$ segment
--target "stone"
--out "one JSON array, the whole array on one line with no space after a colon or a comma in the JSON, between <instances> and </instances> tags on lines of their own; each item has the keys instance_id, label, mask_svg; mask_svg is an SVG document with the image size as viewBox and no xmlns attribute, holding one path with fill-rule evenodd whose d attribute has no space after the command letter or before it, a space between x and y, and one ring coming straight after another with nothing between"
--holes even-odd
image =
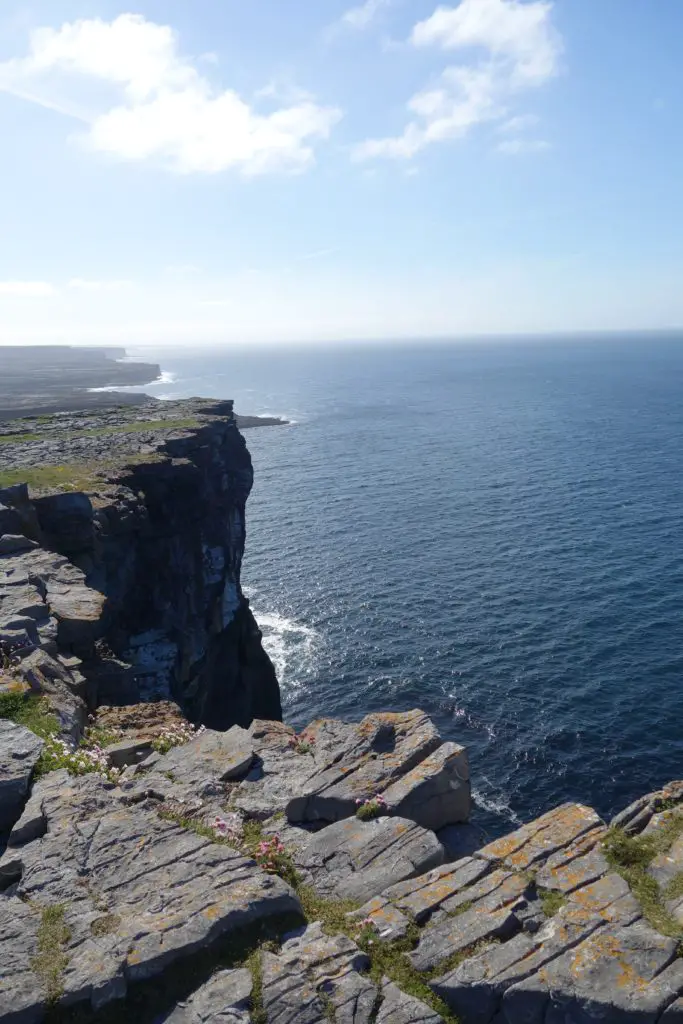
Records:
<instances>
[{"instance_id":1,"label":"stone","mask_svg":"<svg viewBox=\"0 0 683 1024\"><path fill-rule=\"evenodd\" d=\"M598 879L609 872L610 868L603 854L599 844L605 833L602 828L589 833L552 856L539 869L536 874L536 883L540 887L568 893Z\"/></svg>"},{"instance_id":2,"label":"stone","mask_svg":"<svg viewBox=\"0 0 683 1024\"><path fill-rule=\"evenodd\" d=\"M327 1024L331 1018L337 1024L369 1024L373 1020L375 1004L378 996L377 988L365 973L369 966L369 959L354 943L343 935L325 936L319 923L315 923L284 943L278 955L262 953L262 991L263 1005L268 1024Z\"/></svg>"},{"instance_id":3,"label":"stone","mask_svg":"<svg viewBox=\"0 0 683 1024\"><path fill-rule=\"evenodd\" d=\"M506 909L482 913L474 908L456 916L445 920L424 931L416 949L407 955L415 968L421 971L432 970L450 958L482 942L510 938L519 928L519 924L513 913Z\"/></svg>"},{"instance_id":4,"label":"stone","mask_svg":"<svg viewBox=\"0 0 683 1024\"><path fill-rule=\"evenodd\" d=\"M39 912L44 907L63 905L70 938L64 949L65 967L60 979L65 1003L89 1003L94 1010L125 995L129 984L159 975L180 959L213 946L220 938L268 918L301 913L299 901L289 886L276 876L265 874L256 864L233 850L159 817L155 804L121 805L111 784L93 775L70 779L61 771L37 787L48 832L12 852L21 862L21 878L12 885L12 899ZM29 966L36 953L35 940L26 939ZM0 942L0 963L12 952Z\"/></svg>"},{"instance_id":5,"label":"stone","mask_svg":"<svg viewBox=\"0 0 683 1024\"><path fill-rule=\"evenodd\" d=\"M357 800L366 800L385 792L389 786L415 768L440 746L440 738L432 722L423 712L416 710L404 713L367 715L358 725L349 726L324 720L310 724L305 733L311 737L314 750L312 772L301 790L291 797L284 810L291 822L323 820L333 822L355 814Z\"/></svg>"},{"instance_id":6,"label":"stone","mask_svg":"<svg viewBox=\"0 0 683 1024\"><path fill-rule=\"evenodd\" d=\"M0 718L0 831L10 828L20 816L27 797L33 772L44 745L42 740L29 730L12 722Z\"/></svg>"},{"instance_id":7,"label":"stone","mask_svg":"<svg viewBox=\"0 0 683 1024\"><path fill-rule=\"evenodd\" d=\"M158 1024L250 1024L250 1003L253 985L250 971L246 968L218 971L188 999L176 1007L171 1013L160 1020Z\"/></svg>"},{"instance_id":8,"label":"stone","mask_svg":"<svg viewBox=\"0 0 683 1024\"><path fill-rule=\"evenodd\" d=\"M151 742L143 740L128 739L109 745L106 749L106 754L111 766L117 768L122 768L126 766L139 764L145 760L152 752L152 747Z\"/></svg>"},{"instance_id":9,"label":"stone","mask_svg":"<svg viewBox=\"0 0 683 1024\"><path fill-rule=\"evenodd\" d=\"M430 982L430 988L467 1024L487 1024L493 1018L503 987L495 981L503 972L525 960L534 950L534 942L525 934L519 933L504 943L491 945L476 955L466 959L451 972Z\"/></svg>"},{"instance_id":10,"label":"stone","mask_svg":"<svg viewBox=\"0 0 683 1024\"><path fill-rule=\"evenodd\" d=\"M655 978L675 959L676 941L657 934L642 921L628 928L599 930L576 947L549 963L541 973L507 990L503 999L504 1014L509 1024L518 1024L530 1020L529 1005L545 1012L541 1019L550 1024L570 1024L606 1020L653 1024L676 993L676 985L683 985L683 974L679 968L670 985Z\"/></svg>"},{"instance_id":11,"label":"stone","mask_svg":"<svg viewBox=\"0 0 683 1024\"><path fill-rule=\"evenodd\" d=\"M370 920L375 928L380 938L384 941L393 941L405 937L412 923L410 918L403 914L384 897L379 896L370 900L357 910L348 915L349 919L357 921Z\"/></svg>"},{"instance_id":12,"label":"stone","mask_svg":"<svg viewBox=\"0 0 683 1024\"><path fill-rule=\"evenodd\" d=\"M398 908L412 917L419 923L424 922L430 914L448 900L462 894L462 902L469 900L470 887L490 872L490 866L485 862L472 858L464 860L421 876L414 881L390 887L383 892L383 896L392 901Z\"/></svg>"},{"instance_id":13,"label":"stone","mask_svg":"<svg viewBox=\"0 0 683 1024\"><path fill-rule=\"evenodd\" d=\"M381 992L382 1001L376 1018L377 1024L443 1024L443 1018L415 997L407 995L388 979L384 977Z\"/></svg>"},{"instance_id":14,"label":"stone","mask_svg":"<svg viewBox=\"0 0 683 1024\"><path fill-rule=\"evenodd\" d=\"M582 805L567 803L551 811L512 833L489 844L475 855L491 862L502 861L512 870L527 870L538 867L550 857L588 832L602 826L602 821L593 810Z\"/></svg>"},{"instance_id":15,"label":"stone","mask_svg":"<svg viewBox=\"0 0 683 1024\"><path fill-rule=\"evenodd\" d=\"M29 550L38 546L36 542L20 535L3 534L0 538L0 555L12 554Z\"/></svg>"},{"instance_id":16,"label":"stone","mask_svg":"<svg viewBox=\"0 0 683 1024\"><path fill-rule=\"evenodd\" d=\"M445 743L384 791L384 796L389 813L409 818L426 828L436 830L448 825L467 821L471 808L471 795L467 749L455 743Z\"/></svg>"},{"instance_id":17,"label":"stone","mask_svg":"<svg viewBox=\"0 0 683 1024\"><path fill-rule=\"evenodd\" d=\"M245 775L253 761L254 753L249 733L237 725L223 733L210 730L204 730L188 743L173 748L156 762L154 769L156 774L171 773L179 783L193 790L199 790L207 781L225 782Z\"/></svg>"},{"instance_id":18,"label":"stone","mask_svg":"<svg viewBox=\"0 0 683 1024\"><path fill-rule=\"evenodd\" d=\"M612 818L610 827L619 828L631 835L640 833L646 828L655 814L667 807L671 807L683 803L683 780L677 780L669 783L660 790L639 798Z\"/></svg>"},{"instance_id":19,"label":"stone","mask_svg":"<svg viewBox=\"0 0 683 1024\"><path fill-rule=\"evenodd\" d=\"M32 968L32 962L37 950L40 914L17 898L0 895L0 944L2 968L0 974L0 1022L11 1024L38 1024L44 1019L47 1003L48 994L43 980L35 974Z\"/></svg>"},{"instance_id":20,"label":"stone","mask_svg":"<svg viewBox=\"0 0 683 1024\"><path fill-rule=\"evenodd\" d=\"M312 837L301 852L294 854L295 863L319 894L327 897L342 898L363 902L376 895L390 884L418 875L440 865L444 857L443 849L434 834L407 820L395 817L383 817L365 822L354 817L330 825Z\"/></svg>"}]
</instances>

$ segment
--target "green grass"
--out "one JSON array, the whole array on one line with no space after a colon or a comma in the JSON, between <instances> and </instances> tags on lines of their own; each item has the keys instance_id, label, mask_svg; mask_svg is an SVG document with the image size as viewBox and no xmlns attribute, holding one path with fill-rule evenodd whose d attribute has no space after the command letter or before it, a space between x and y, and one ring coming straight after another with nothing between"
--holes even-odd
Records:
<instances>
[{"instance_id":1,"label":"green grass","mask_svg":"<svg viewBox=\"0 0 683 1024\"><path fill-rule=\"evenodd\" d=\"M0 719L10 720L29 729L41 738L46 739L56 735L59 731L59 722L55 715L51 712L48 698L28 693L9 693L0 695Z\"/></svg>"},{"instance_id":2,"label":"green grass","mask_svg":"<svg viewBox=\"0 0 683 1024\"><path fill-rule=\"evenodd\" d=\"M39 440L70 440L87 437L97 437L148 431L167 429L175 430L197 428L200 424L196 418L187 418L172 420L136 421L115 426L104 427L70 431L62 431L56 430L52 432L0 435L0 444L24 443Z\"/></svg>"},{"instance_id":3,"label":"green grass","mask_svg":"<svg viewBox=\"0 0 683 1024\"><path fill-rule=\"evenodd\" d=\"M252 979L251 1006L251 1024L268 1024L268 1020L263 1003L263 984L261 958L262 948L257 948L251 954L246 961L246 965L250 971Z\"/></svg>"},{"instance_id":4,"label":"green grass","mask_svg":"<svg viewBox=\"0 0 683 1024\"><path fill-rule=\"evenodd\" d=\"M38 952L31 962L32 969L42 980L47 992L48 1003L53 1004L58 1000L63 991L62 976L69 962L64 950L70 938L70 931L65 922L65 907L62 903L42 908L37 942Z\"/></svg>"},{"instance_id":5,"label":"green grass","mask_svg":"<svg viewBox=\"0 0 683 1024\"><path fill-rule=\"evenodd\" d=\"M108 459L99 459L95 461L57 465L28 466L0 471L0 488L22 483L26 483L32 492L60 491L58 492L90 491L97 490L106 484L108 476L129 467L166 461L160 453L138 454L131 453L118 458Z\"/></svg>"},{"instance_id":6,"label":"green grass","mask_svg":"<svg viewBox=\"0 0 683 1024\"><path fill-rule=\"evenodd\" d=\"M675 898L678 893L683 894L683 875L675 877L663 893L655 879L646 871L654 858L669 851L676 839L683 834L683 813L679 812L670 816L658 830L646 836L629 836L620 829L610 829L603 843L603 848L607 861L627 882L633 894L640 903L644 916L652 926L662 934L683 940L683 926L677 922L664 905L664 900Z\"/></svg>"},{"instance_id":7,"label":"green grass","mask_svg":"<svg viewBox=\"0 0 683 1024\"><path fill-rule=\"evenodd\" d=\"M539 888L537 891L540 899L543 912L547 918L553 917L566 904L567 900L564 894L558 891Z\"/></svg>"}]
</instances>

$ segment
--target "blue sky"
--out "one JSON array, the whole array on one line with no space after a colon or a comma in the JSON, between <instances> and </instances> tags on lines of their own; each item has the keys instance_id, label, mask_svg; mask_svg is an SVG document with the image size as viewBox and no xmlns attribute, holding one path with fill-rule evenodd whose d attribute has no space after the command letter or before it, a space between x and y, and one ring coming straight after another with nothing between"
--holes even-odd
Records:
<instances>
[{"instance_id":1,"label":"blue sky","mask_svg":"<svg viewBox=\"0 0 683 1024\"><path fill-rule=\"evenodd\" d=\"M683 2L677 0L469 0L439 6L432 0L221 0L141 0L133 5L109 0L5 0L0 11L0 132L4 142L0 175L0 342L246 343L682 326L683 322L683 64Z\"/></svg>"}]
</instances>

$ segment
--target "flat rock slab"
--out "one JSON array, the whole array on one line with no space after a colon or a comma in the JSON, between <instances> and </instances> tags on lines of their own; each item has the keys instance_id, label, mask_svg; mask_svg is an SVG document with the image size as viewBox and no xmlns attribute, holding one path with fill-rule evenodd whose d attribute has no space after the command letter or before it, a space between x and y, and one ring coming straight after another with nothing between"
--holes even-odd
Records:
<instances>
[{"instance_id":1,"label":"flat rock slab","mask_svg":"<svg viewBox=\"0 0 683 1024\"><path fill-rule=\"evenodd\" d=\"M187 744L175 747L166 754L155 766L156 773L171 773L179 783L196 790L209 781L223 782L243 777L248 771L255 756L250 734L237 725L225 732L205 730Z\"/></svg>"},{"instance_id":2,"label":"flat rock slab","mask_svg":"<svg viewBox=\"0 0 683 1024\"><path fill-rule=\"evenodd\" d=\"M476 856L493 862L502 860L511 870L527 870L538 867L550 857L588 832L601 827L603 823L595 811L582 805L569 803L560 806L510 834L493 842L477 852Z\"/></svg>"},{"instance_id":3,"label":"flat rock slab","mask_svg":"<svg viewBox=\"0 0 683 1024\"><path fill-rule=\"evenodd\" d=\"M6 720L0 720L0 832L10 828L19 818L28 795L29 787L34 769L43 748L43 741L28 729Z\"/></svg>"},{"instance_id":4,"label":"flat rock slab","mask_svg":"<svg viewBox=\"0 0 683 1024\"><path fill-rule=\"evenodd\" d=\"M352 941L342 935L326 936L319 924L312 924L300 935L284 943L279 954L262 953L263 1007L269 1024L327 1024L331 1019L337 1024L371 1024L378 995L378 989L365 973L369 967L369 959Z\"/></svg>"},{"instance_id":5,"label":"flat rock slab","mask_svg":"<svg viewBox=\"0 0 683 1024\"><path fill-rule=\"evenodd\" d=\"M243 968L218 972L186 1001L180 1004L167 1016L160 1020L158 1024L249 1024L251 1019L250 1008L253 984L250 971Z\"/></svg>"},{"instance_id":6,"label":"flat rock slab","mask_svg":"<svg viewBox=\"0 0 683 1024\"><path fill-rule=\"evenodd\" d=\"M444 858L443 848L434 834L411 821L396 817L384 817L365 822L354 817L332 824L314 836L302 850L295 855L295 862L319 894L327 897L344 898L362 902L376 895L390 883L398 882L439 866Z\"/></svg>"},{"instance_id":7,"label":"flat rock slab","mask_svg":"<svg viewBox=\"0 0 683 1024\"><path fill-rule=\"evenodd\" d=\"M503 1011L508 1024L539 1020L547 1024L584 1024L594 1021L655 1023L662 1011L672 1000L683 981L683 965L675 964L667 971L675 958L676 942L658 934L641 921L625 929L602 929L546 966L543 971L508 989L503 998Z\"/></svg>"},{"instance_id":8,"label":"flat rock slab","mask_svg":"<svg viewBox=\"0 0 683 1024\"><path fill-rule=\"evenodd\" d=\"M15 973L24 988L34 986L36 1008L41 1002L40 978L32 976L37 952L36 927L45 908L62 907L69 938L63 949L62 998L67 1003L89 1002L94 1009L125 996L129 983L152 978L191 953L210 947L221 937L261 920L289 913L300 914L300 903L289 886L276 876L269 875L227 846L218 844L159 817L152 805L123 806L117 802L110 786L93 776L72 779L61 794L47 786L41 804L48 832L10 853L20 863L21 877L0 903L10 918L28 905L33 917L22 930L23 962ZM6 991L0 990L0 1022L14 1005L13 972ZM0 964L16 954L17 940L8 935L0 945Z\"/></svg>"},{"instance_id":9,"label":"flat rock slab","mask_svg":"<svg viewBox=\"0 0 683 1024\"><path fill-rule=\"evenodd\" d=\"M520 928L519 922L512 912L506 909L491 912L472 909L452 918L448 918L430 929L424 932L416 949L409 954L409 958L415 968L421 971L429 971L451 958L485 941L504 940L515 934Z\"/></svg>"}]
</instances>

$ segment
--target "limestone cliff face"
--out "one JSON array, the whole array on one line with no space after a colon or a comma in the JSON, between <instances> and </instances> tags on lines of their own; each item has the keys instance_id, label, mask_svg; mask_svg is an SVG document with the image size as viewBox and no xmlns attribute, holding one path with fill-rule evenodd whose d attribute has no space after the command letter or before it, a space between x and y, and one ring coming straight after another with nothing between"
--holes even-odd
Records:
<instances>
[{"instance_id":1,"label":"limestone cliff face","mask_svg":"<svg viewBox=\"0 0 683 1024\"><path fill-rule=\"evenodd\" d=\"M49 552L67 559L70 578L60 585L43 586L45 618L57 620L57 647L44 648L49 656L78 657L90 705L172 698L180 704L191 719L221 730L256 718L281 719L279 690L273 667L261 645L261 636L239 582L245 543L245 505L254 479L250 456L235 422L231 402L164 403L161 415L155 405L153 422L149 412L118 410L104 424L100 416L90 418L96 425L74 430L74 422L61 420L58 429L45 430L40 440L13 446L14 460L20 447L29 481L53 459L64 457L65 426L70 437L67 468L79 480L94 467L101 477L87 480L81 491L27 496L22 486L0 491L0 533L22 534L40 545L0 557L0 577L12 564L30 579L51 572ZM17 611L6 595L0 606L0 630L9 612L17 628ZM69 611L58 606L65 587L80 596Z\"/></svg>"}]
</instances>

